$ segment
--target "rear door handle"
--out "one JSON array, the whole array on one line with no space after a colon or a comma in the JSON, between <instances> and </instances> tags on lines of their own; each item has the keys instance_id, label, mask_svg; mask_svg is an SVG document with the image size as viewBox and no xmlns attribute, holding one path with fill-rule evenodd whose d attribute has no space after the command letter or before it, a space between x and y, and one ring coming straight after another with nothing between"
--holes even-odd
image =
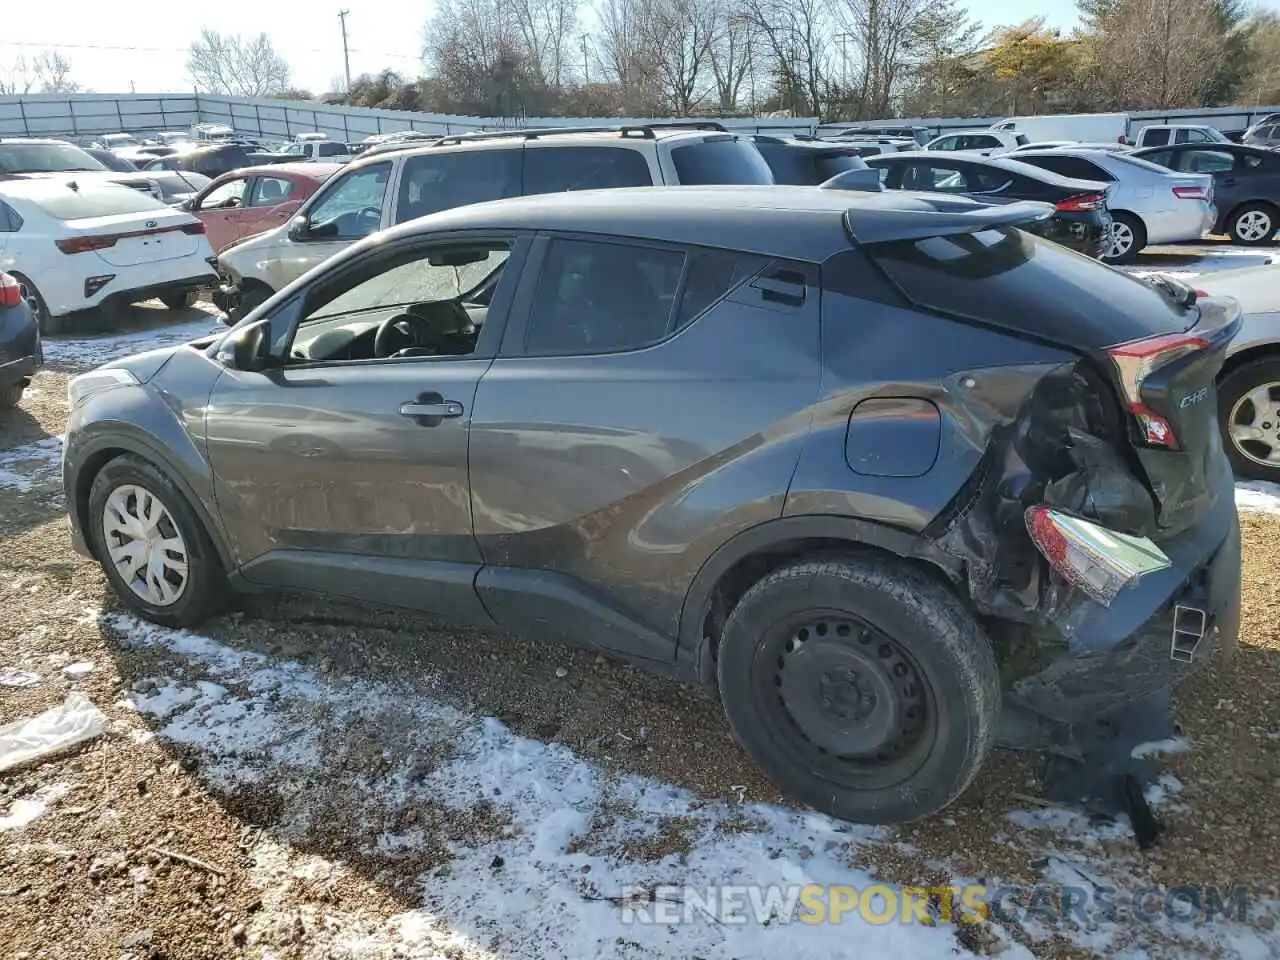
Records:
<instances>
[{"instance_id":1,"label":"rear door handle","mask_svg":"<svg viewBox=\"0 0 1280 960\"><path fill-rule=\"evenodd\" d=\"M399 407L399 413L403 416L413 418L423 417L444 418L460 417L463 413L463 404L453 401L425 402L412 401L403 403Z\"/></svg>"}]
</instances>

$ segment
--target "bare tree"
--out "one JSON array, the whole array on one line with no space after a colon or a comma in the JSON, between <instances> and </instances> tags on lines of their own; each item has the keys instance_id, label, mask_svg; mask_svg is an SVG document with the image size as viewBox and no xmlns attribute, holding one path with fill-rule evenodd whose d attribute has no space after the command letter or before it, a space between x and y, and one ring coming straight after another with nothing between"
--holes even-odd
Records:
<instances>
[{"instance_id":1,"label":"bare tree","mask_svg":"<svg viewBox=\"0 0 1280 960\"><path fill-rule=\"evenodd\" d=\"M545 86L559 90L570 78L574 61L571 44L578 22L579 0L515 0L507 9L514 18L524 50L539 79Z\"/></svg>"},{"instance_id":2,"label":"bare tree","mask_svg":"<svg viewBox=\"0 0 1280 960\"><path fill-rule=\"evenodd\" d=\"M70 78L71 63L59 53L52 51L44 51L29 61L20 54L6 71L0 71L0 95L27 94L33 92L52 94L74 93L80 90L80 86Z\"/></svg>"},{"instance_id":3,"label":"bare tree","mask_svg":"<svg viewBox=\"0 0 1280 960\"><path fill-rule=\"evenodd\" d=\"M205 27L198 40L190 45L187 70L197 88L203 92L242 97L258 97L275 95L288 87L290 75L289 65L276 50L265 32L248 38L237 35L223 34Z\"/></svg>"},{"instance_id":4,"label":"bare tree","mask_svg":"<svg viewBox=\"0 0 1280 960\"><path fill-rule=\"evenodd\" d=\"M661 86L652 68L650 43L654 30L652 23L654 9L650 0L603 0L598 12L600 24L597 34L598 56L605 76L618 86L622 111L634 115L660 112L662 99Z\"/></svg>"},{"instance_id":5,"label":"bare tree","mask_svg":"<svg viewBox=\"0 0 1280 960\"><path fill-rule=\"evenodd\" d=\"M721 11L717 0L651 0L654 9L648 20L649 30L648 45L651 64L661 81L663 99L668 109L680 116L690 115L705 99L714 83L708 76L712 47L719 31L718 20Z\"/></svg>"},{"instance_id":6,"label":"bare tree","mask_svg":"<svg viewBox=\"0 0 1280 960\"><path fill-rule=\"evenodd\" d=\"M749 81L756 66L755 49L758 42L758 27L736 0L721 7L720 21L722 25L709 51L710 66L715 80L716 96L721 113L730 113L740 108L742 86ZM754 110L754 103L750 103L749 108Z\"/></svg>"},{"instance_id":7,"label":"bare tree","mask_svg":"<svg viewBox=\"0 0 1280 960\"><path fill-rule=\"evenodd\" d=\"M743 0L742 13L752 24L761 44L769 53L780 95L794 115L810 111L820 119L826 114L831 72L830 60L832 29L827 0Z\"/></svg>"}]
</instances>

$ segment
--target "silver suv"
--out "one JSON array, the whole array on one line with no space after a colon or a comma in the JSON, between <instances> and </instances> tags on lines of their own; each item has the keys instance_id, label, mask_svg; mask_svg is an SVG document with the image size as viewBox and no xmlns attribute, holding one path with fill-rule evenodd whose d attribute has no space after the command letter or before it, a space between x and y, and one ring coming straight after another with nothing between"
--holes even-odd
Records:
<instances>
[{"instance_id":1,"label":"silver suv","mask_svg":"<svg viewBox=\"0 0 1280 960\"><path fill-rule=\"evenodd\" d=\"M372 232L455 207L517 196L579 190L659 185L774 184L770 169L753 143L712 122L669 122L639 126L533 129L447 136L425 146L409 141L402 150L382 151L352 163L317 192L290 223L221 250L218 266L224 281L213 298L231 324L311 268Z\"/></svg>"}]
</instances>

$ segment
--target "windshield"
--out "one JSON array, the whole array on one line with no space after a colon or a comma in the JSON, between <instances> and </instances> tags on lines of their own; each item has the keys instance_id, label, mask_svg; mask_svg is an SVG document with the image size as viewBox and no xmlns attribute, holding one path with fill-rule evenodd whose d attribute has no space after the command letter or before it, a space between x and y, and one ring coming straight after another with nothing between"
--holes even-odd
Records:
<instances>
[{"instance_id":1,"label":"windshield","mask_svg":"<svg viewBox=\"0 0 1280 960\"><path fill-rule=\"evenodd\" d=\"M727 184L772 185L776 182L767 163L753 144L738 139L727 138L709 140L675 148L672 152L672 158L680 185L712 185Z\"/></svg>"},{"instance_id":2,"label":"windshield","mask_svg":"<svg viewBox=\"0 0 1280 960\"><path fill-rule=\"evenodd\" d=\"M0 143L0 173L35 173L107 170L105 166L81 149L70 144L56 143Z\"/></svg>"}]
</instances>

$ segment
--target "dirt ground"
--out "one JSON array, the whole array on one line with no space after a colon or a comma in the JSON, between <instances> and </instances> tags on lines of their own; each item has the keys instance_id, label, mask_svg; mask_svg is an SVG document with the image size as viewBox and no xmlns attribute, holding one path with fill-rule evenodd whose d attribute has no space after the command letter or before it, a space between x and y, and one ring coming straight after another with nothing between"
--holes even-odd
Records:
<instances>
[{"instance_id":1,"label":"dirt ground","mask_svg":"<svg viewBox=\"0 0 1280 960\"><path fill-rule=\"evenodd\" d=\"M137 705L173 690L215 687L231 698L271 700L225 662L184 654L181 641L143 642L121 626L99 570L69 548L59 484L47 481L0 490L0 665L32 670L43 678L30 686L0 688L0 725L32 715L79 691L105 712L112 726L104 737L48 761L0 774L0 817L22 799L48 803L46 812L19 830L0 830L0 954L5 958L145 958L389 956L535 956L482 927L456 942L437 936L425 953L381 936L394 917L432 902L431 876L444 876L459 847L510 835L514 828L497 802L384 804L369 795L372 780L409 761L411 779L447 764L454 746L447 735L426 742L413 726L348 711L340 722L315 721L324 730L323 765L281 780L268 750L239 742L212 750L182 736ZM1260 900L1274 900L1280 829L1271 807L1280 782L1280 516L1242 515L1245 555L1243 645L1235 660L1201 675L1180 691L1176 711L1190 749L1166 758L1181 791L1163 815L1169 830L1158 847L1140 855L1124 830L1102 840L1046 829L1010 829L1008 814L1038 808L1037 764L1023 756L997 752L977 784L945 816L848 846L848 860L888 883L963 877L1032 883L1046 878L1046 861L1124 863L1124 876L1167 887L1189 884L1247 885ZM640 775L690 791L701 803L787 803L733 744L718 704L673 684L593 655L502 636L457 631L399 613L270 596L253 599L203 632L245 663L288 663L327 684L429 695L468 716L494 717L520 737L560 747L619 776ZM0 418L0 452L58 436L64 428L66 372L49 369L39 375L21 409ZM688 817L671 817L654 833L596 852L651 864L689 852L698 825ZM1088 940L1009 933L1039 956L1087 956ZM1123 947L1186 949L1162 932L1138 931L1109 942L1108 953ZM1264 911L1249 919L1262 942L1274 944L1272 915ZM626 818L629 807L621 801L596 819ZM378 839L408 831L415 842L397 845ZM367 931L364 950L351 947L353 931ZM77 662L93 664L87 674L62 669ZM229 762L262 775L227 774ZM592 830L574 841L590 852ZM965 947L991 948L970 936Z\"/></svg>"}]
</instances>

